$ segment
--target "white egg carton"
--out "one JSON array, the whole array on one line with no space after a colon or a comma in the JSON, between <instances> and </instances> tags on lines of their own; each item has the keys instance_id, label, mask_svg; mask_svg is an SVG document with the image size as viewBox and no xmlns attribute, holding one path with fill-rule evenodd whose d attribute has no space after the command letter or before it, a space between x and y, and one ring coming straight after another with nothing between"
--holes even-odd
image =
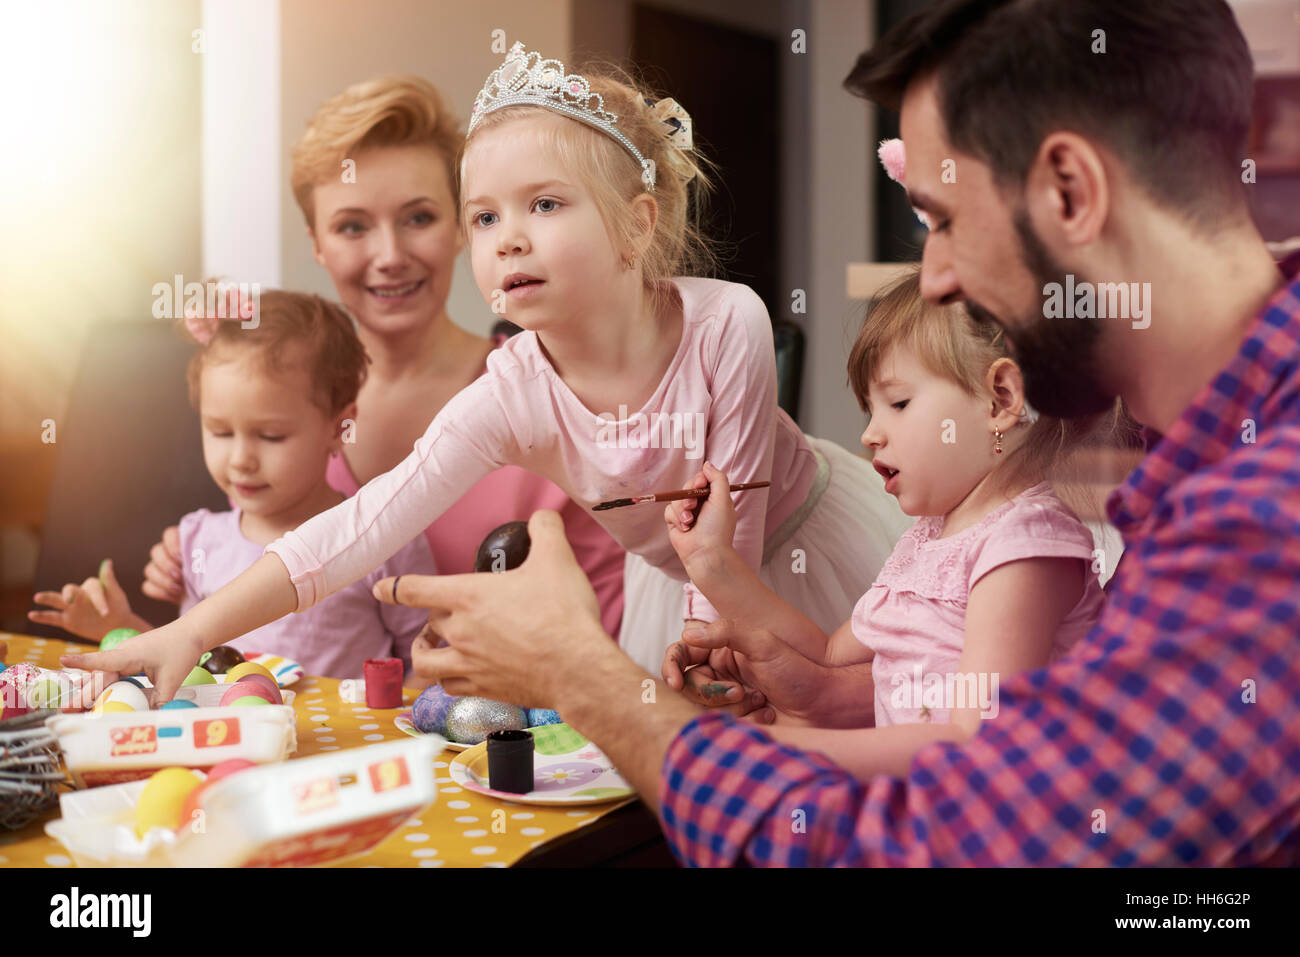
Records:
<instances>
[{"instance_id":1,"label":"white egg carton","mask_svg":"<svg viewBox=\"0 0 1300 957\"><path fill-rule=\"evenodd\" d=\"M166 766L205 769L223 761L239 758L263 765L283 761L296 751L296 720L293 708L287 705L269 705L261 707L205 707L102 714L57 714L46 720L46 725L58 737L66 768L77 787L96 787L136 780Z\"/></svg>"},{"instance_id":2,"label":"white egg carton","mask_svg":"<svg viewBox=\"0 0 1300 957\"><path fill-rule=\"evenodd\" d=\"M61 795L62 818L47 823L45 833L62 843L79 867L189 867L304 866L363 854L436 799L433 763L444 743L437 735L384 743L239 772L214 784L203 797L203 817L174 832L156 827L140 838L134 832L135 805L147 782L141 781Z\"/></svg>"}]
</instances>

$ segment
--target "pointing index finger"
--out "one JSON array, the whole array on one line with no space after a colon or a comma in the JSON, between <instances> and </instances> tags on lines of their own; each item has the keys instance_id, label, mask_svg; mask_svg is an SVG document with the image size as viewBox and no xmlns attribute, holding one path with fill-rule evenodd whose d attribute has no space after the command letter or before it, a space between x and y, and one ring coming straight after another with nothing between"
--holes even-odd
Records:
<instances>
[{"instance_id":1,"label":"pointing index finger","mask_svg":"<svg viewBox=\"0 0 1300 957\"><path fill-rule=\"evenodd\" d=\"M403 575L381 579L373 586L372 593L376 599L386 603L437 610L450 610L460 605L462 597L466 595L480 576L469 572L469 574L432 576L424 575ZM395 595L395 585L399 593Z\"/></svg>"}]
</instances>

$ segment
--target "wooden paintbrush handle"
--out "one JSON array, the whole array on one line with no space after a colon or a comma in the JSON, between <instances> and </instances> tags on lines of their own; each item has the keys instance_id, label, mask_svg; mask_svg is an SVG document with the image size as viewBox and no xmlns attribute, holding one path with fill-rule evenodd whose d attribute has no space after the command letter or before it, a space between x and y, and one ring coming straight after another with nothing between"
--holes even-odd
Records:
<instances>
[{"instance_id":1,"label":"wooden paintbrush handle","mask_svg":"<svg viewBox=\"0 0 1300 957\"><path fill-rule=\"evenodd\" d=\"M700 489L692 489L656 494L654 501L660 502L679 500L693 497L702 499L707 498L711 490L707 486ZM770 481L737 484L729 486L729 491L733 492L770 486Z\"/></svg>"}]
</instances>

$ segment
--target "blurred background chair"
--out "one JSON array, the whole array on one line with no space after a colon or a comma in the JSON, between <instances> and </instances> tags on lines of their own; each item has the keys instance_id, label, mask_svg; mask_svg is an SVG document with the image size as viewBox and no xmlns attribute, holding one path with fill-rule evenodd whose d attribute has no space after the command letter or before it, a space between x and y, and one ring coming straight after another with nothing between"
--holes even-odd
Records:
<instances>
[{"instance_id":1,"label":"blurred background chair","mask_svg":"<svg viewBox=\"0 0 1300 957\"><path fill-rule=\"evenodd\" d=\"M150 548L166 528L188 512L203 507L222 511L230 505L204 467L198 417L187 399L186 366L193 349L165 321L97 323L89 334L65 418L56 423L56 460L35 579L35 590L53 590L96 574L101 559L112 558L117 576L136 612L157 626L176 617L176 607L144 597L140 591ZM21 629L29 633L68 638L63 631L26 622Z\"/></svg>"}]
</instances>

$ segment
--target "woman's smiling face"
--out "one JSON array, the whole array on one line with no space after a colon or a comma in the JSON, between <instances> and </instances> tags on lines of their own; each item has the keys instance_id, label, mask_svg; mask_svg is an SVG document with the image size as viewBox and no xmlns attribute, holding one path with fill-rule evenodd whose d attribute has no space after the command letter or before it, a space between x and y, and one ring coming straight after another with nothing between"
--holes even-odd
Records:
<instances>
[{"instance_id":1,"label":"woman's smiling face","mask_svg":"<svg viewBox=\"0 0 1300 957\"><path fill-rule=\"evenodd\" d=\"M316 260L327 269L343 304L363 328L378 335L401 333L433 320L444 311L451 284L455 260L462 244L451 185L444 159L429 146L375 147L358 152L349 180L331 181L314 187L315 228L310 231Z\"/></svg>"}]
</instances>

